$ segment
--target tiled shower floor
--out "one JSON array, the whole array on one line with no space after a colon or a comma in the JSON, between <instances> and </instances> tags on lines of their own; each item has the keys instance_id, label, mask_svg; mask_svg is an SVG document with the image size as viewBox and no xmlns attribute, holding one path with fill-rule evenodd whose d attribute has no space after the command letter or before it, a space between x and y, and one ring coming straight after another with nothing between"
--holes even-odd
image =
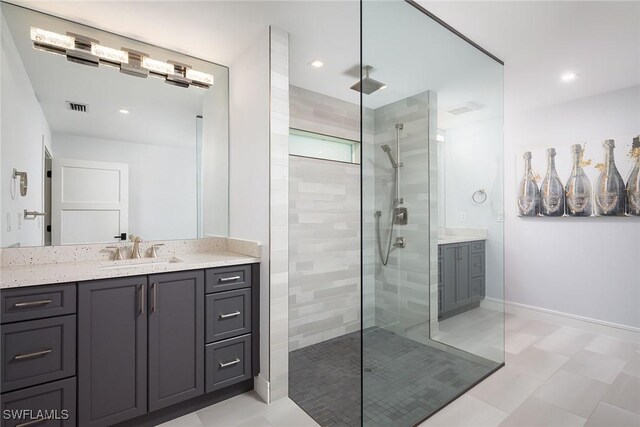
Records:
<instances>
[{"instance_id":1,"label":"tiled shower floor","mask_svg":"<svg viewBox=\"0 0 640 427\"><path fill-rule=\"evenodd\" d=\"M369 328L364 333L364 425L368 427L412 426L442 406L497 367L489 362L481 364L400 336L392 332L378 328ZM322 426L361 426L361 358L360 331L290 352L289 397Z\"/></svg>"}]
</instances>

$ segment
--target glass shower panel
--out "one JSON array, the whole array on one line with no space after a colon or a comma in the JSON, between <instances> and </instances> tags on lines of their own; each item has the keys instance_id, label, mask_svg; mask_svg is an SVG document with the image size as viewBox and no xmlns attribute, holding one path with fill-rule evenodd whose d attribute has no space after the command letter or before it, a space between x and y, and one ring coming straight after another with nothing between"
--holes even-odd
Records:
<instances>
[{"instance_id":1,"label":"glass shower panel","mask_svg":"<svg viewBox=\"0 0 640 427\"><path fill-rule=\"evenodd\" d=\"M362 104L362 234L363 238L362 423L366 426L415 426L500 367L504 360L503 324L502 203L502 65L410 2L365 0L362 4L362 73L360 85ZM477 190L476 200L486 197L484 204L472 201Z\"/></svg>"}]
</instances>

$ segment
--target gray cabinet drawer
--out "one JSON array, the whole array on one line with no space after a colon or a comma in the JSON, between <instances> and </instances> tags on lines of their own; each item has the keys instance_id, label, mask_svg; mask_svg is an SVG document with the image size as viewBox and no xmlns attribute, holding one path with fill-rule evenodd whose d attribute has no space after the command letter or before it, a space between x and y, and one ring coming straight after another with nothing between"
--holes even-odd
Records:
<instances>
[{"instance_id":1,"label":"gray cabinet drawer","mask_svg":"<svg viewBox=\"0 0 640 427\"><path fill-rule=\"evenodd\" d=\"M34 385L75 375L76 367L76 315L59 317L2 325L2 372L1 387L3 392Z\"/></svg>"},{"instance_id":2,"label":"gray cabinet drawer","mask_svg":"<svg viewBox=\"0 0 640 427\"><path fill-rule=\"evenodd\" d=\"M4 290L0 292L1 306L1 322L4 323L36 319L69 314L74 314L76 311L76 288L75 284L64 284L66 285L46 286L41 286Z\"/></svg>"},{"instance_id":3,"label":"gray cabinet drawer","mask_svg":"<svg viewBox=\"0 0 640 427\"><path fill-rule=\"evenodd\" d=\"M471 277L475 277L484 276L485 272L485 253L471 253Z\"/></svg>"},{"instance_id":4,"label":"gray cabinet drawer","mask_svg":"<svg viewBox=\"0 0 640 427\"><path fill-rule=\"evenodd\" d=\"M476 277L478 278L473 278L471 281L470 289L470 293L472 297L484 297L485 293L485 278L483 277Z\"/></svg>"},{"instance_id":5,"label":"gray cabinet drawer","mask_svg":"<svg viewBox=\"0 0 640 427\"><path fill-rule=\"evenodd\" d=\"M251 289L236 290L211 294L206 296L206 341L211 342L229 338L251 332Z\"/></svg>"},{"instance_id":6,"label":"gray cabinet drawer","mask_svg":"<svg viewBox=\"0 0 640 427\"><path fill-rule=\"evenodd\" d=\"M2 427L32 426L45 427L71 427L76 425L76 378L70 378L9 393L2 394L2 414L22 414L20 418L6 419L2 416ZM42 420L43 415L47 415L53 419Z\"/></svg>"},{"instance_id":7,"label":"gray cabinet drawer","mask_svg":"<svg viewBox=\"0 0 640 427\"><path fill-rule=\"evenodd\" d=\"M485 248L485 241L474 241L472 242L471 243L471 253L477 253L484 252Z\"/></svg>"},{"instance_id":8,"label":"gray cabinet drawer","mask_svg":"<svg viewBox=\"0 0 640 427\"><path fill-rule=\"evenodd\" d=\"M205 273L206 293L225 291L243 288L251 286L251 265L244 265L242 266L236 266L219 268L206 270Z\"/></svg>"},{"instance_id":9,"label":"gray cabinet drawer","mask_svg":"<svg viewBox=\"0 0 640 427\"><path fill-rule=\"evenodd\" d=\"M206 393L211 392L248 379L252 378L251 367L251 334L242 336L206 345Z\"/></svg>"}]
</instances>

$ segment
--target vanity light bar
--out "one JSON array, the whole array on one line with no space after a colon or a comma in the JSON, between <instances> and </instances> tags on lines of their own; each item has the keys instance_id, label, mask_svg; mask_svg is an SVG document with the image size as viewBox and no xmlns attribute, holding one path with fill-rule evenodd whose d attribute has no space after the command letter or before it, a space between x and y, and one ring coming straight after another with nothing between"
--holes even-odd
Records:
<instances>
[{"instance_id":1,"label":"vanity light bar","mask_svg":"<svg viewBox=\"0 0 640 427\"><path fill-rule=\"evenodd\" d=\"M121 50L115 49L101 45L96 43L91 43L91 53L96 56L105 61L116 64L128 64L129 61L127 52Z\"/></svg>"},{"instance_id":2,"label":"vanity light bar","mask_svg":"<svg viewBox=\"0 0 640 427\"><path fill-rule=\"evenodd\" d=\"M63 51L75 49L75 38L70 36L58 34L53 32L33 27L31 27L31 39L35 45L47 48L52 48Z\"/></svg>"},{"instance_id":3,"label":"vanity light bar","mask_svg":"<svg viewBox=\"0 0 640 427\"><path fill-rule=\"evenodd\" d=\"M150 72L161 75L166 76L174 74L174 65L161 61L152 59L148 57L142 57L142 66L150 71Z\"/></svg>"},{"instance_id":4,"label":"vanity light bar","mask_svg":"<svg viewBox=\"0 0 640 427\"><path fill-rule=\"evenodd\" d=\"M214 84L214 76L210 74L191 69L186 69L186 78L191 80L194 84L199 86L203 86L207 88Z\"/></svg>"},{"instance_id":5,"label":"vanity light bar","mask_svg":"<svg viewBox=\"0 0 640 427\"><path fill-rule=\"evenodd\" d=\"M119 67L123 73L144 77L147 71L157 76L164 77L168 83L184 87L191 85L208 89L214 84L214 75L191 69L186 65L161 61L150 58L138 52L116 49L101 45L95 40L78 35L64 35L31 26L31 38L36 48L59 54L66 54L68 59L77 62L87 65L98 66L98 59L107 65Z\"/></svg>"}]
</instances>

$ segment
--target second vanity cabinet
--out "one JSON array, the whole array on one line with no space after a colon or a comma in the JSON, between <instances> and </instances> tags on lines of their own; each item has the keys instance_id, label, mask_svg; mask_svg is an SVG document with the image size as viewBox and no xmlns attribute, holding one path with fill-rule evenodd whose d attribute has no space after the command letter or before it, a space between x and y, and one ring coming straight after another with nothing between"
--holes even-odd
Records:
<instances>
[{"instance_id":1,"label":"second vanity cabinet","mask_svg":"<svg viewBox=\"0 0 640 427\"><path fill-rule=\"evenodd\" d=\"M478 306L480 301L485 296L485 240L438 245L438 273L439 317L443 319Z\"/></svg>"}]
</instances>

